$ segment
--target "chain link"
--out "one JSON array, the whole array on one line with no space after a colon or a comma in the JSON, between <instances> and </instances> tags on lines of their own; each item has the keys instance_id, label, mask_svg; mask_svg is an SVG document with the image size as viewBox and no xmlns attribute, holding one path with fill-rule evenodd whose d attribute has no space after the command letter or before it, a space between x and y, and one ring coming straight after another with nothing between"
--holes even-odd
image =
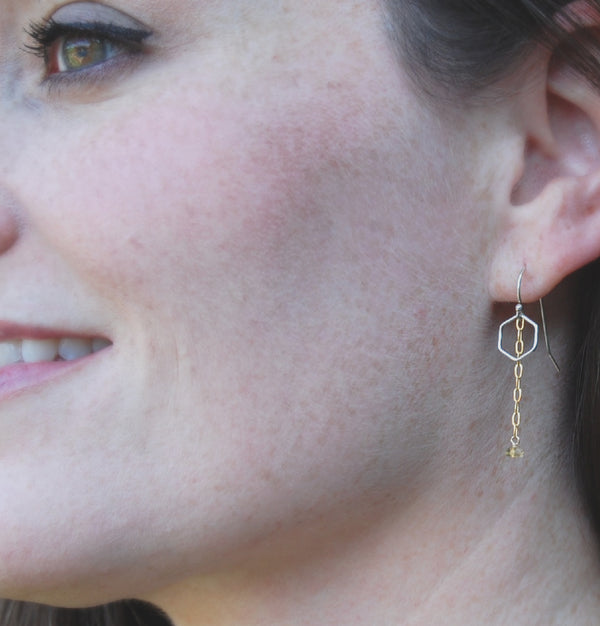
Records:
<instances>
[{"instance_id":1,"label":"chain link","mask_svg":"<svg viewBox=\"0 0 600 626\"><path fill-rule=\"evenodd\" d=\"M515 388L513 392L514 408L512 416L512 421L513 431L511 439L511 443L514 449L519 445L520 441L519 433L521 422L520 404L522 399L522 394L521 381L523 374L523 366L520 358L524 352L524 348L523 333L525 325L525 320L519 315L517 316L516 323L517 338L515 344L515 354L517 358L514 368L515 384Z\"/></svg>"}]
</instances>

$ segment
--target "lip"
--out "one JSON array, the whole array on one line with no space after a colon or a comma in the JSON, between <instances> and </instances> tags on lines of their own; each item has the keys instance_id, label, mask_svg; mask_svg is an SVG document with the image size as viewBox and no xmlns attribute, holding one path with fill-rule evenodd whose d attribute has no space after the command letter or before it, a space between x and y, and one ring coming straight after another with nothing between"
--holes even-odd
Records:
<instances>
[{"instance_id":1,"label":"lip","mask_svg":"<svg viewBox=\"0 0 600 626\"><path fill-rule=\"evenodd\" d=\"M49 328L41 326L32 326L19 324L0 320L0 341L7 341L13 339L59 339L64 337L75 338L85 338L90 339L103 336L101 334L90 332L81 332L65 329Z\"/></svg>"},{"instance_id":2,"label":"lip","mask_svg":"<svg viewBox=\"0 0 600 626\"><path fill-rule=\"evenodd\" d=\"M71 361L56 361L32 363L25 363L21 362L5 366L0 368L0 403L23 393L27 393L49 383L55 379L75 372L100 358L102 354L110 350L111 345L101 350ZM103 336L96 333L80 332L69 330L52 329L39 326L29 326L8 322L0 321L0 341L7 341L15 339L58 339L63 337L92 339Z\"/></svg>"}]
</instances>

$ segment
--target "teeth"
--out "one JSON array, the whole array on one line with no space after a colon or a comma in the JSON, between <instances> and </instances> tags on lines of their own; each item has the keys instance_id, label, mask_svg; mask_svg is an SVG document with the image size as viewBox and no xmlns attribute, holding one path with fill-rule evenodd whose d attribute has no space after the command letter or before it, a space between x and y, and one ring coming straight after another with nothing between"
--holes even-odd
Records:
<instances>
[{"instance_id":1,"label":"teeth","mask_svg":"<svg viewBox=\"0 0 600 626\"><path fill-rule=\"evenodd\" d=\"M22 340L22 356L24 363L50 362L56 359L58 352L58 340L48 339L50 340Z\"/></svg>"},{"instance_id":2,"label":"teeth","mask_svg":"<svg viewBox=\"0 0 600 626\"><path fill-rule=\"evenodd\" d=\"M61 339L50 339L38 340L28 339L4 341L0 341L0 368L20 362L29 363L51 362L57 360L70 361L85 357L93 352L97 352L111 345L111 342L103 338L86 339L65 337Z\"/></svg>"},{"instance_id":3,"label":"teeth","mask_svg":"<svg viewBox=\"0 0 600 626\"><path fill-rule=\"evenodd\" d=\"M58 347L58 353L61 358L67 361L69 361L89 355L92 351L92 344L91 340L85 339L65 338L60 340Z\"/></svg>"},{"instance_id":4,"label":"teeth","mask_svg":"<svg viewBox=\"0 0 600 626\"><path fill-rule=\"evenodd\" d=\"M13 364L21 361L21 341L11 341L9 342L0 342L0 367Z\"/></svg>"}]
</instances>

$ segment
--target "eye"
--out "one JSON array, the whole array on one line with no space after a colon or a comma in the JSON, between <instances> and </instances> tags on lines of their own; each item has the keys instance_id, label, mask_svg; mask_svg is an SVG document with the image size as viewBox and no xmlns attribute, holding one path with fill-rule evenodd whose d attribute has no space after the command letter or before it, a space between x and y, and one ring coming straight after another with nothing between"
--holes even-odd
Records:
<instances>
[{"instance_id":1,"label":"eye","mask_svg":"<svg viewBox=\"0 0 600 626\"><path fill-rule=\"evenodd\" d=\"M108 40L81 34L60 37L53 42L44 53L47 75L83 70L101 64L118 55L128 51L125 46Z\"/></svg>"},{"instance_id":2,"label":"eye","mask_svg":"<svg viewBox=\"0 0 600 626\"><path fill-rule=\"evenodd\" d=\"M44 60L47 78L60 74L64 75L75 73L82 75L87 71L105 65L117 57L127 57L143 51L143 43L152 33L139 22L131 17L113 8L92 2L76 2L60 8L51 18L39 23L32 23L27 31L31 41L25 48Z\"/></svg>"}]
</instances>

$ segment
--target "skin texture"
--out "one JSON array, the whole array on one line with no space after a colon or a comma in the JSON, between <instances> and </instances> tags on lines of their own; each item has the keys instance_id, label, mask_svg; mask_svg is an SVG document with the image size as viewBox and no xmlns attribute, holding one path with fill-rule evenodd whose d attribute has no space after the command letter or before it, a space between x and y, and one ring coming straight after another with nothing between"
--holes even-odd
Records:
<instances>
[{"instance_id":1,"label":"skin texture","mask_svg":"<svg viewBox=\"0 0 600 626\"><path fill-rule=\"evenodd\" d=\"M510 618L513 566L503 554L517 544L547 576L532 605L552 623L559 611L585 610L597 575L589 554L590 536L558 451L518 475L498 453L509 438L510 368L494 351L495 320L512 315L510 306L491 314L492 300L511 302L523 258L507 224L514 185L526 169L523 145L533 130L528 116L514 115L514 101L467 110L446 105L442 113L423 101L400 67L387 38L382 12L376 2L233 0L220 2L116 0L109 4L152 30L143 54L119 56L100 73L78 74L75 80L44 80L44 61L23 51L24 27L60 8L51 2L13 1L0 17L0 134L0 273L3 320L107 337L114 345L68 374L0 402L0 595L74 607L131 597L155 601L180 624L211 623L337 624L342 610L350 623L435 623L440 614L456 616L456 623L488 623L495 615ZM532 401L532 431L544 412L557 413L562 395L543 363L528 369L540 392ZM566 312L556 318L557 352L568 358L571 320ZM481 578L479 550L505 567L503 577L467 585ZM542 455L558 424L531 445L532 456ZM526 526L529 512L537 530L505 535L503 529ZM562 568L550 576L547 557L559 558ZM505 244L516 253L494 256Z\"/></svg>"}]
</instances>

